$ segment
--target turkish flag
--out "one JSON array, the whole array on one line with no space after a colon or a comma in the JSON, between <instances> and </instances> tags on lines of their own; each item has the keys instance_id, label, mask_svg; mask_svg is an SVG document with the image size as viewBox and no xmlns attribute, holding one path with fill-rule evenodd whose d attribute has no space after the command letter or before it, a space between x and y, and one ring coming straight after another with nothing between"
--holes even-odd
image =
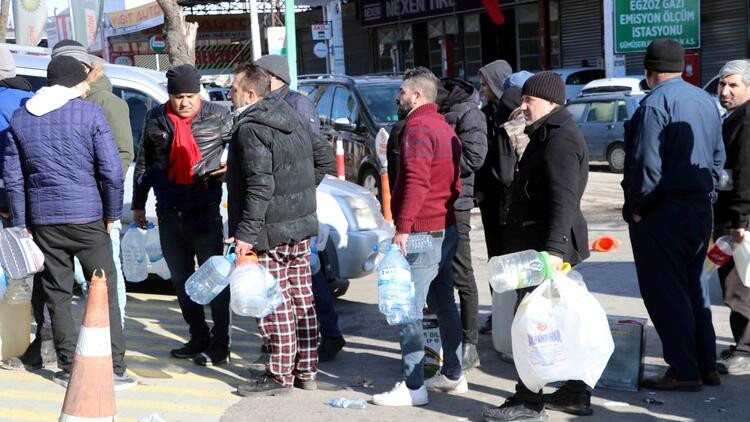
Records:
<instances>
[{"instance_id":1,"label":"turkish flag","mask_svg":"<svg viewBox=\"0 0 750 422\"><path fill-rule=\"evenodd\" d=\"M505 20L504 15L497 0L482 0L485 7L493 23L497 25L502 25Z\"/></svg>"}]
</instances>

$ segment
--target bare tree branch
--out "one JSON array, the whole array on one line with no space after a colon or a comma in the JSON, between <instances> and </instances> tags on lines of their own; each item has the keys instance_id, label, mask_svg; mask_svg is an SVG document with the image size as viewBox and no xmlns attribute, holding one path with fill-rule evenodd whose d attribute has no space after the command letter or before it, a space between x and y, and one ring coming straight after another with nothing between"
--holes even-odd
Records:
<instances>
[{"instance_id":1,"label":"bare tree branch","mask_svg":"<svg viewBox=\"0 0 750 422\"><path fill-rule=\"evenodd\" d=\"M156 0L163 11L165 20L164 27L164 32L169 48L169 60L171 66L177 66L183 64L195 64L195 43L198 27L198 23L192 22L186 22L180 6L178 5L176 0Z\"/></svg>"}]
</instances>

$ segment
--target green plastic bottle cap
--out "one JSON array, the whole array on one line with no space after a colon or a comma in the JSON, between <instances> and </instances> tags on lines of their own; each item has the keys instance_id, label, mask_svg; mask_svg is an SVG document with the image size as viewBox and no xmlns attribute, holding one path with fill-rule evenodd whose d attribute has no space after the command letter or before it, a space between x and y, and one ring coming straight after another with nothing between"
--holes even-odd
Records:
<instances>
[{"instance_id":1,"label":"green plastic bottle cap","mask_svg":"<svg viewBox=\"0 0 750 422\"><path fill-rule=\"evenodd\" d=\"M549 260L549 256L548 252L544 251L538 253L542 262L544 266L545 270L544 269L545 275L545 280L550 279L552 278L553 272L552 266L550 265Z\"/></svg>"}]
</instances>

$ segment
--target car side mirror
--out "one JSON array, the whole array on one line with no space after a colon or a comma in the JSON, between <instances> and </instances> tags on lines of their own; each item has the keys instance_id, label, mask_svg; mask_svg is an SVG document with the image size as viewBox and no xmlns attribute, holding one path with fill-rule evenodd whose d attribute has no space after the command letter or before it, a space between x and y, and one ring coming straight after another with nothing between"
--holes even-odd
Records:
<instances>
[{"instance_id":1,"label":"car side mirror","mask_svg":"<svg viewBox=\"0 0 750 422\"><path fill-rule=\"evenodd\" d=\"M357 124L353 123L346 117L341 117L334 120L333 124L334 130L341 131L355 131L357 128Z\"/></svg>"}]
</instances>

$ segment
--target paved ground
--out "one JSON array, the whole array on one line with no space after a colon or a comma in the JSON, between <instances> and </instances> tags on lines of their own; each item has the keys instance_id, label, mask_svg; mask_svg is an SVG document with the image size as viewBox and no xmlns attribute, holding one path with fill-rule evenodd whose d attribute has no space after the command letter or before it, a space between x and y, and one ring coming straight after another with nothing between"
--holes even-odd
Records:
<instances>
[{"instance_id":1,"label":"paved ground","mask_svg":"<svg viewBox=\"0 0 750 422\"><path fill-rule=\"evenodd\" d=\"M252 398L241 399L232 394L233 388L260 357L258 337L253 321L243 318L234 319L233 364L219 368L199 368L188 362L170 358L167 351L187 335L174 297L161 295L129 294L127 327L129 372L140 380L141 386L116 394L120 421L134 421L153 413L159 413L164 420L199 422L290 421L294 420L317 421L345 420L370 421L439 421L480 420L482 407L500 404L513 390L515 371L513 365L502 362L494 350L489 336L482 336L479 345L482 367L469 372L470 393L461 396L430 394L430 405L419 408L382 408L370 405L364 410L333 409L324 404L328 399L340 397L369 399L372 394L391 388L401 372L396 330L386 324L383 316L378 312L375 279L371 276L353 281L348 293L337 303L343 331L349 342L336 361L320 365L319 390L312 392L294 390L286 397ZM579 267L592 291L609 314L647 318L638 290L626 228L618 215L622 196L617 175L594 171L584 201L591 239L608 233L624 243L614 252L594 255ZM724 377L721 387L710 387L699 393L671 393L627 392L597 389L593 400L595 415L583 420L612 422L673 420L682 421L749 420L750 405L746 399L748 376ZM46 369L35 373L0 372L0 422L57 420L65 391L50 381L53 370ZM479 215L473 221L478 228L471 234L482 318L491 312L491 302L487 285L486 256ZM720 351L730 340L727 309L721 305L718 287L713 285L714 317ZM662 370L661 348L653 327L649 327L647 343L647 372ZM548 412L551 422L579 419L562 413ZM655 398L664 404L646 404L645 398Z\"/></svg>"}]
</instances>

